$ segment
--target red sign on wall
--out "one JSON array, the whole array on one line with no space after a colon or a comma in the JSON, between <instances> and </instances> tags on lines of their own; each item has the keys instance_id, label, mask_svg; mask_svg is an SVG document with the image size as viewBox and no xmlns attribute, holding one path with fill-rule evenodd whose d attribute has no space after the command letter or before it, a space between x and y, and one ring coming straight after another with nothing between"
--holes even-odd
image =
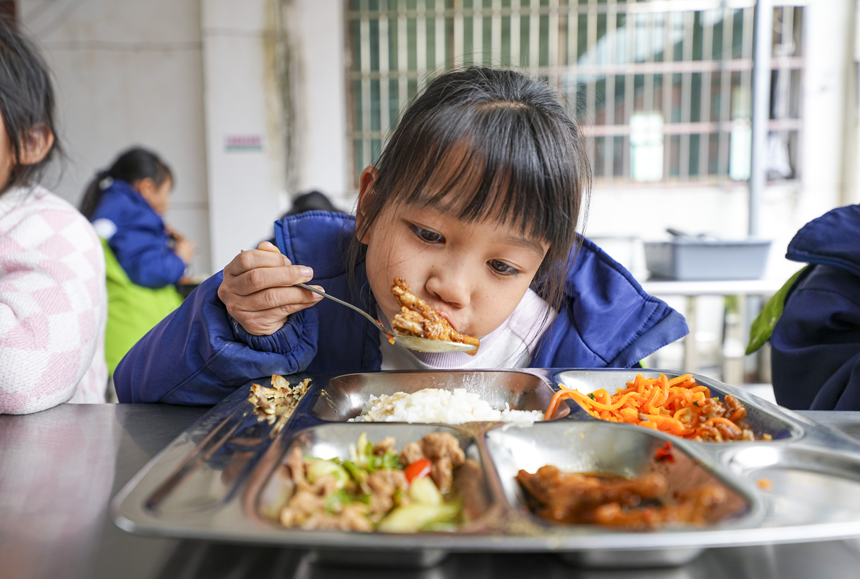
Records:
<instances>
[{"instance_id":1,"label":"red sign on wall","mask_svg":"<svg viewBox=\"0 0 860 579\"><path fill-rule=\"evenodd\" d=\"M262 151L263 147L263 140L261 135L232 135L226 137L225 150L228 152L237 152Z\"/></svg>"}]
</instances>

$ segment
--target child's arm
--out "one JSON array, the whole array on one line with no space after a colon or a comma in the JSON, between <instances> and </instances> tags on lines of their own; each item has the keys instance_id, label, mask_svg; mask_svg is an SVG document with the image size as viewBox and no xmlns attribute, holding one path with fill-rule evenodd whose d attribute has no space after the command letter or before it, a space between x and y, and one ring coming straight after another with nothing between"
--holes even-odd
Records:
<instances>
[{"instance_id":1,"label":"child's arm","mask_svg":"<svg viewBox=\"0 0 860 579\"><path fill-rule=\"evenodd\" d=\"M99 241L91 227L77 211L58 200L47 199L40 202L43 206L7 229L1 224L4 235L0 240L0 312L0 413L23 414L43 410L67 401L75 394L76 387L92 364L106 313L104 293L104 261ZM55 229L51 224L63 224Z\"/></svg>"},{"instance_id":2,"label":"child's arm","mask_svg":"<svg viewBox=\"0 0 860 579\"><path fill-rule=\"evenodd\" d=\"M167 244L166 236L150 223L133 223L124 224L108 241L120 264L132 282L141 286L156 289L177 283L186 270L186 263Z\"/></svg>"},{"instance_id":3,"label":"child's arm","mask_svg":"<svg viewBox=\"0 0 860 579\"><path fill-rule=\"evenodd\" d=\"M224 275L220 273L203 282L179 307L139 341L118 365L114 377L119 402L162 402L178 404L214 404L250 380L276 374L286 375L304 371L316 354L318 327L317 313L314 308L297 311L278 331L266 336L250 336L230 315L217 294Z\"/></svg>"}]
</instances>

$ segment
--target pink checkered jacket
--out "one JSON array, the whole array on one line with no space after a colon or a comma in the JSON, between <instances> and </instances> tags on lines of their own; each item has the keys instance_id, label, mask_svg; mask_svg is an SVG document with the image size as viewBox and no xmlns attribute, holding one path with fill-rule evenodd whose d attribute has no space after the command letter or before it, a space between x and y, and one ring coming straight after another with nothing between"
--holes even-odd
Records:
<instances>
[{"instance_id":1,"label":"pink checkered jacket","mask_svg":"<svg viewBox=\"0 0 860 579\"><path fill-rule=\"evenodd\" d=\"M104 349L104 334L107 312L104 258L99 239L88 221L70 204L40 186L29 188L17 188L0 195L0 413L23 414L44 410L64 402L83 403L104 402L107 377Z\"/></svg>"}]
</instances>

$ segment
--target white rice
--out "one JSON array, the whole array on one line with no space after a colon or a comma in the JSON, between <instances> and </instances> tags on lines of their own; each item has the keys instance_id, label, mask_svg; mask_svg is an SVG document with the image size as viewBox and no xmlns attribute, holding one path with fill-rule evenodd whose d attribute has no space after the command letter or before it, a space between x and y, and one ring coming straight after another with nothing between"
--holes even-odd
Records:
<instances>
[{"instance_id":1,"label":"white rice","mask_svg":"<svg viewBox=\"0 0 860 579\"><path fill-rule=\"evenodd\" d=\"M507 403L504 410L496 410L476 394L463 389L446 390L427 388L410 394L398 392L390 396L382 395L378 397L371 395L361 414L350 421L361 422L393 422L458 424L475 421L498 421L529 425L544 419L544 413L539 411L512 410Z\"/></svg>"}]
</instances>

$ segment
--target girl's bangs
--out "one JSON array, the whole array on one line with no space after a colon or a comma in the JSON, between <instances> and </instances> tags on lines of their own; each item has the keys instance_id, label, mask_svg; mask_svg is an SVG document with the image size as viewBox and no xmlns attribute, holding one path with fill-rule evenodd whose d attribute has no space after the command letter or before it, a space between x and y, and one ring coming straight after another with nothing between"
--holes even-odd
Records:
<instances>
[{"instance_id":1,"label":"girl's bangs","mask_svg":"<svg viewBox=\"0 0 860 579\"><path fill-rule=\"evenodd\" d=\"M523 132L512 123L499 122L498 115L489 115L492 122L482 122L481 118L461 119L448 123L450 130L435 137L428 135L417 142L423 143L410 158L401 178L390 193L392 201L432 207L455 216L465 222L493 221L510 227L528 237L551 243L562 242L574 235L575 225L568 216L576 209L566 207L575 196L565 189L576 187L545 163L536 141L513 137Z\"/></svg>"}]
</instances>

